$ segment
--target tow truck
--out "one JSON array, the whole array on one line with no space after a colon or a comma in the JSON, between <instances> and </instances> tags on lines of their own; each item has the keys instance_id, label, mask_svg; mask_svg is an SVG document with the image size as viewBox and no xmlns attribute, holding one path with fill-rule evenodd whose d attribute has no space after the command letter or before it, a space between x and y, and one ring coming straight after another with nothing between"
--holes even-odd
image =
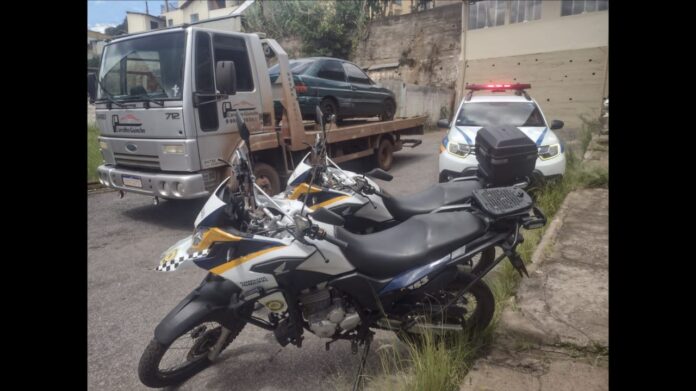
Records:
<instances>
[{"instance_id":1,"label":"tow truck","mask_svg":"<svg viewBox=\"0 0 696 391\"><path fill-rule=\"evenodd\" d=\"M120 37L109 42L104 48L99 73L88 76L89 99L96 104L96 121L100 130L99 145L105 163L97 168L101 185L119 190L121 197L127 192L153 196L156 204L161 199L190 199L208 196L229 173L226 163L240 138L234 117L239 110L251 133L251 145L257 182L270 194L276 194L284 187L288 177L313 142L319 130L313 122L303 122L287 54L277 42L261 33L244 33L226 29L222 18ZM422 135L427 115L385 121L363 120L332 127L327 136L329 154L336 163L372 156L381 168L390 168L393 153L407 146L416 147L422 140L403 138L407 135ZM271 84L267 68L279 63L280 76ZM281 118L275 118L274 101L282 105Z\"/></svg>"}]
</instances>

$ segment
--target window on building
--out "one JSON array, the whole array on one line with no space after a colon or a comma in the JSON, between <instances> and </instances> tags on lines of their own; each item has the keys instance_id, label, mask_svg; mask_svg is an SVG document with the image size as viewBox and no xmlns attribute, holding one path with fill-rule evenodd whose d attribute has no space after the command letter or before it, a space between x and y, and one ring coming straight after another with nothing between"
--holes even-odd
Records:
<instances>
[{"instance_id":1,"label":"window on building","mask_svg":"<svg viewBox=\"0 0 696 391\"><path fill-rule=\"evenodd\" d=\"M199 17L198 13L194 14L191 14L190 17L191 23L194 23L199 21Z\"/></svg>"},{"instance_id":2,"label":"window on building","mask_svg":"<svg viewBox=\"0 0 696 391\"><path fill-rule=\"evenodd\" d=\"M169 27L173 26L173 19L168 19L168 26L171 26Z\"/></svg>"},{"instance_id":3,"label":"window on building","mask_svg":"<svg viewBox=\"0 0 696 391\"><path fill-rule=\"evenodd\" d=\"M214 10L224 8L226 7L225 2L225 0L208 0L208 9L210 10Z\"/></svg>"},{"instance_id":4,"label":"window on building","mask_svg":"<svg viewBox=\"0 0 696 391\"><path fill-rule=\"evenodd\" d=\"M518 23L540 19L541 15L541 0L512 0L510 4L510 23Z\"/></svg>"},{"instance_id":5,"label":"window on building","mask_svg":"<svg viewBox=\"0 0 696 391\"><path fill-rule=\"evenodd\" d=\"M507 6L507 1L499 0L484 0L469 5L469 11L468 28L469 30L487 27L491 27L504 25Z\"/></svg>"},{"instance_id":6,"label":"window on building","mask_svg":"<svg viewBox=\"0 0 696 391\"><path fill-rule=\"evenodd\" d=\"M155 21L150 21L150 28L151 30L158 29L159 27L159 23Z\"/></svg>"},{"instance_id":7,"label":"window on building","mask_svg":"<svg viewBox=\"0 0 696 391\"><path fill-rule=\"evenodd\" d=\"M561 16L565 16L597 11L608 10L608 0L562 0Z\"/></svg>"},{"instance_id":8,"label":"window on building","mask_svg":"<svg viewBox=\"0 0 696 391\"><path fill-rule=\"evenodd\" d=\"M402 0L394 0L394 3L397 5L402 5Z\"/></svg>"},{"instance_id":9,"label":"window on building","mask_svg":"<svg viewBox=\"0 0 696 391\"><path fill-rule=\"evenodd\" d=\"M368 76L361 70L356 66L352 64L348 63L342 63L343 66L348 77L348 81L352 83L365 84L372 84Z\"/></svg>"}]
</instances>

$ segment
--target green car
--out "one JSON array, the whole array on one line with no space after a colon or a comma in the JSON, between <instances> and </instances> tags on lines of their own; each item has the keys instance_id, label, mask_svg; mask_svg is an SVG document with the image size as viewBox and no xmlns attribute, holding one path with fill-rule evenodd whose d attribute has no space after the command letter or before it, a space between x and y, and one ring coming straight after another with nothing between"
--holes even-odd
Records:
<instances>
[{"instance_id":1,"label":"green car","mask_svg":"<svg viewBox=\"0 0 696 391\"><path fill-rule=\"evenodd\" d=\"M341 59L322 57L313 57L291 60L289 62L303 119L308 120L315 120L315 108L318 104L324 114L335 114L338 120L359 117L373 117L377 116L384 121L393 119L396 111L394 93L371 80L357 65ZM273 84L279 76L279 66L275 65L269 69L269 76ZM276 118L280 119L282 108L279 102L275 101Z\"/></svg>"}]
</instances>

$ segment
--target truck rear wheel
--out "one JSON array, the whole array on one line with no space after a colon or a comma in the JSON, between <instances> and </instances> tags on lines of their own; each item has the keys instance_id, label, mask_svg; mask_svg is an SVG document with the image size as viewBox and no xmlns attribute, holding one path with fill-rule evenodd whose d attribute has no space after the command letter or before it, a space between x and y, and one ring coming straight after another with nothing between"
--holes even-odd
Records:
<instances>
[{"instance_id":1,"label":"truck rear wheel","mask_svg":"<svg viewBox=\"0 0 696 391\"><path fill-rule=\"evenodd\" d=\"M386 171L390 170L393 162L393 145L390 139L386 137L382 138L378 147L375 151L374 159L377 166L382 169Z\"/></svg>"},{"instance_id":2,"label":"truck rear wheel","mask_svg":"<svg viewBox=\"0 0 696 391\"><path fill-rule=\"evenodd\" d=\"M254 165L254 175L256 178L256 184L260 187L270 196L274 196L280 192L280 178L278 172L271 166L265 163L258 163Z\"/></svg>"}]
</instances>

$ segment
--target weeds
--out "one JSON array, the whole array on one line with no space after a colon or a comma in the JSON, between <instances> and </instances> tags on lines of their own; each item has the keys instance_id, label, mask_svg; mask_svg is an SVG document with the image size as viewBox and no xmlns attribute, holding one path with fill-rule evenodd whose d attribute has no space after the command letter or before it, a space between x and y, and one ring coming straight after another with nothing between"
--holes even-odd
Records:
<instances>
[{"instance_id":1,"label":"weeds","mask_svg":"<svg viewBox=\"0 0 696 391\"><path fill-rule=\"evenodd\" d=\"M94 182L98 181L97 167L103 162L102 156L100 151L98 138L99 134L99 128L94 123L88 124L87 135L87 182Z\"/></svg>"}]
</instances>

